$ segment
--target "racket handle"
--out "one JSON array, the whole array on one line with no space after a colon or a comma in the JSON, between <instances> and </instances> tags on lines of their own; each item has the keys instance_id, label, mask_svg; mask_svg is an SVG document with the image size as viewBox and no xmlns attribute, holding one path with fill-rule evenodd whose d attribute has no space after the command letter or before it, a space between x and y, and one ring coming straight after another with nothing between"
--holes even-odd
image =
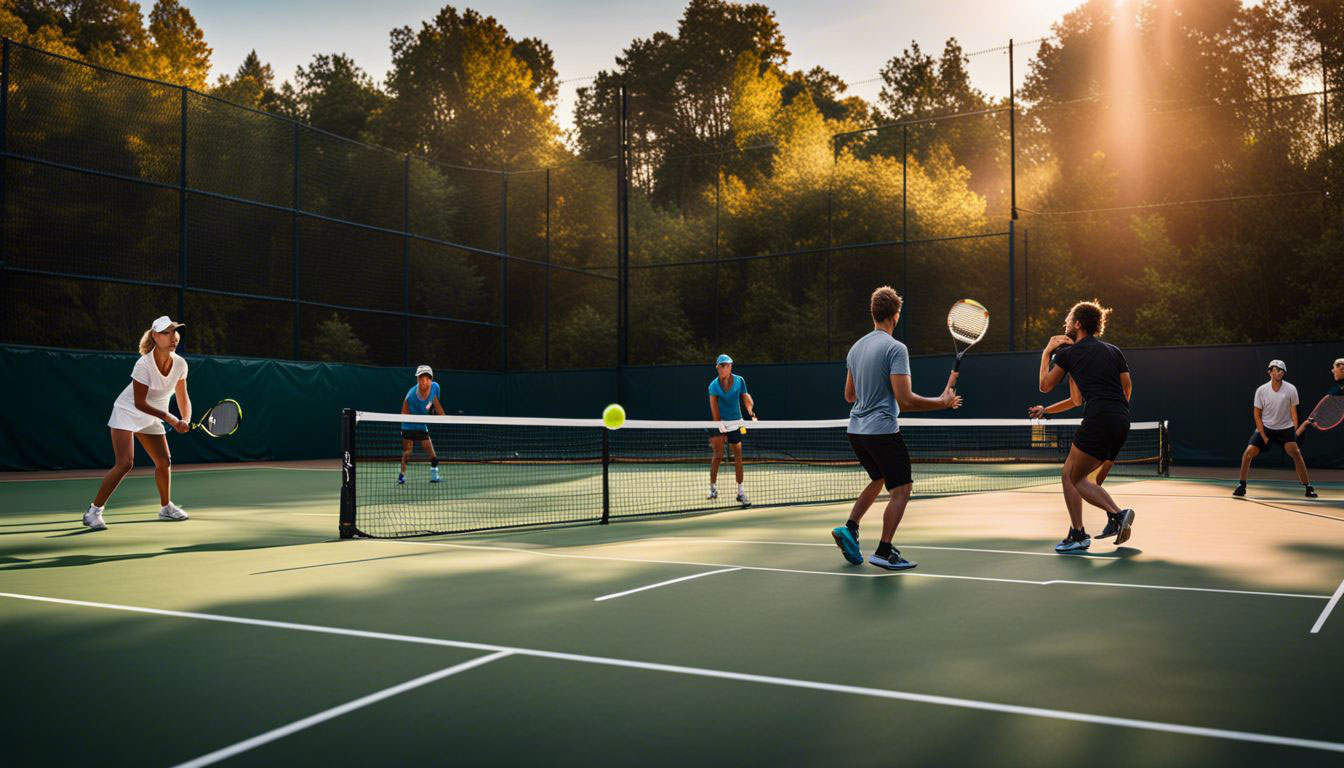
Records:
<instances>
[{"instance_id":1,"label":"racket handle","mask_svg":"<svg viewBox=\"0 0 1344 768\"><path fill-rule=\"evenodd\" d=\"M958 354L955 359L954 365L953 372L959 372L959 368L962 358L961 354Z\"/></svg>"}]
</instances>

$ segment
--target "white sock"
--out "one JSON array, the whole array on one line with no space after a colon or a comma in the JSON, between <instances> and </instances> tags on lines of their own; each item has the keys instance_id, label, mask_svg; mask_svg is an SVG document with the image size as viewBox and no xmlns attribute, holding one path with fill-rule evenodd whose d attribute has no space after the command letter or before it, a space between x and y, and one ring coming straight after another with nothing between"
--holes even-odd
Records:
<instances>
[{"instance_id":1,"label":"white sock","mask_svg":"<svg viewBox=\"0 0 1344 768\"><path fill-rule=\"evenodd\" d=\"M100 514L104 511L104 507L99 506L92 504L90 504L89 510Z\"/></svg>"},{"instance_id":2,"label":"white sock","mask_svg":"<svg viewBox=\"0 0 1344 768\"><path fill-rule=\"evenodd\" d=\"M743 492L744 490L744 484L742 483L737 483L737 488L739 492Z\"/></svg>"},{"instance_id":3,"label":"white sock","mask_svg":"<svg viewBox=\"0 0 1344 768\"><path fill-rule=\"evenodd\" d=\"M716 483L712 482L710 484L710 489L712 490L716 489Z\"/></svg>"},{"instance_id":4,"label":"white sock","mask_svg":"<svg viewBox=\"0 0 1344 768\"><path fill-rule=\"evenodd\" d=\"M165 512L169 510L171 506L171 499L170 502L162 507L162 511L166 511Z\"/></svg>"}]
</instances>

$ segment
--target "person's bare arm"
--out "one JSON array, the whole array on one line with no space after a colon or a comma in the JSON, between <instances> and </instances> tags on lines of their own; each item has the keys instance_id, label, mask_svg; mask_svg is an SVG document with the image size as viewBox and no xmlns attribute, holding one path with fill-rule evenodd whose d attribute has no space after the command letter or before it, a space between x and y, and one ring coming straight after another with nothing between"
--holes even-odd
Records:
<instances>
[{"instance_id":1,"label":"person's bare arm","mask_svg":"<svg viewBox=\"0 0 1344 768\"><path fill-rule=\"evenodd\" d=\"M748 417L752 420L756 420L756 417L754 413L754 400L749 393L743 393L742 398L747 410Z\"/></svg>"},{"instance_id":2,"label":"person's bare arm","mask_svg":"<svg viewBox=\"0 0 1344 768\"><path fill-rule=\"evenodd\" d=\"M852 374L853 373L847 370L847 372L844 395L846 402L852 404L857 401L857 396Z\"/></svg>"},{"instance_id":3,"label":"person's bare arm","mask_svg":"<svg viewBox=\"0 0 1344 768\"><path fill-rule=\"evenodd\" d=\"M1121 385L1126 399L1128 401L1132 399L1132 378L1129 372L1125 371L1120 374Z\"/></svg>"},{"instance_id":4,"label":"person's bare arm","mask_svg":"<svg viewBox=\"0 0 1344 768\"><path fill-rule=\"evenodd\" d=\"M142 412L146 413L166 422L177 431L186 432L185 423L182 428L178 428L181 420L169 412L155 408L148 404L147 400L148 386L133 380L133 394L135 407Z\"/></svg>"},{"instance_id":5,"label":"person's bare arm","mask_svg":"<svg viewBox=\"0 0 1344 768\"><path fill-rule=\"evenodd\" d=\"M446 415L444 410L440 402L438 397L435 397L433 401L433 408L436 414L441 416Z\"/></svg>"},{"instance_id":6,"label":"person's bare arm","mask_svg":"<svg viewBox=\"0 0 1344 768\"><path fill-rule=\"evenodd\" d=\"M1048 414L1055 414L1065 412L1084 403L1081 393L1072 377L1069 377L1070 397L1047 406L1039 405L1030 407L1028 413L1031 418L1039 419Z\"/></svg>"},{"instance_id":7,"label":"person's bare arm","mask_svg":"<svg viewBox=\"0 0 1344 768\"><path fill-rule=\"evenodd\" d=\"M717 422L721 420L718 404L718 398L713 395L709 395L709 401L711 413L711 420Z\"/></svg>"},{"instance_id":8,"label":"person's bare arm","mask_svg":"<svg viewBox=\"0 0 1344 768\"><path fill-rule=\"evenodd\" d=\"M400 414L404 414L409 415L408 403L406 399L403 399L401 406Z\"/></svg>"},{"instance_id":9,"label":"person's bare arm","mask_svg":"<svg viewBox=\"0 0 1344 768\"><path fill-rule=\"evenodd\" d=\"M956 394L953 388L958 377L957 372L951 372L945 388L941 395L935 398L921 396L912 391L911 376L907 374L891 374L890 379L893 393L902 412L932 411L947 408L959 408L962 403L962 397Z\"/></svg>"},{"instance_id":10,"label":"person's bare arm","mask_svg":"<svg viewBox=\"0 0 1344 768\"><path fill-rule=\"evenodd\" d=\"M1041 356L1039 372L1039 390L1043 393L1047 393L1053 390L1067 373L1058 365L1051 367L1050 362L1051 356L1057 348L1065 344L1071 343L1067 336L1060 335L1053 337L1044 349Z\"/></svg>"},{"instance_id":11,"label":"person's bare arm","mask_svg":"<svg viewBox=\"0 0 1344 768\"><path fill-rule=\"evenodd\" d=\"M1256 430L1263 442L1265 442L1268 446L1268 439L1265 433L1262 418L1262 409L1258 407L1253 407L1253 416Z\"/></svg>"},{"instance_id":12,"label":"person's bare arm","mask_svg":"<svg viewBox=\"0 0 1344 768\"><path fill-rule=\"evenodd\" d=\"M188 391L186 378L181 378L177 383L175 389L175 399L181 420L190 423L193 410Z\"/></svg>"}]
</instances>

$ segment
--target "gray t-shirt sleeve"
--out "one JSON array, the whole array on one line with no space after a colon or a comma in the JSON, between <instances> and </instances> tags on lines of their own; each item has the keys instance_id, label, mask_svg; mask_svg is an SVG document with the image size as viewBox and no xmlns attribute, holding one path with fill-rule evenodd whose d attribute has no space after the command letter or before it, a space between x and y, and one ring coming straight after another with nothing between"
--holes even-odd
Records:
<instances>
[{"instance_id":1,"label":"gray t-shirt sleeve","mask_svg":"<svg viewBox=\"0 0 1344 768\"><path fill-rule=\"evenodd\" d=\"M889 370L888 375L911 375L908 349L903 343L895 342L888 349L887 354L887 358Z\"/></svg>"}]
</instances>

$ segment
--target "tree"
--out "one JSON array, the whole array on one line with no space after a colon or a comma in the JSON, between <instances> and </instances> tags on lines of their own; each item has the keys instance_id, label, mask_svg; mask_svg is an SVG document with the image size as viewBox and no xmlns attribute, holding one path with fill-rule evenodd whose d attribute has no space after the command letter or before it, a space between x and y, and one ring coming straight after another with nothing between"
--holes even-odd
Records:
<instances>
[{"instance_id":1,"label":"tree","mask_svg":"<svg viewBox=\"0 0 1344 768\"><path fill-rule=\"evenodd\" d=\"M224 100L261 110L291 116L296 112L295 98L292 89L287 82L280 89L276 90L274 71L270 65L261 61L256 51L251 50L232 77L225 75L220 77L211 94Z\"/></svg>"},{"instance_id":2,"label":"tree","mask_svg":"<svg viewBox=\"0 0 1344 768\"><path fill-rule=\"evenodd\" d=\"M354 139L369 139L372 125L387 102L387 96L378 89L368 74L358 67L352 59L344 54L317 54L307 68L301 66L296 70L294 99L297 117L311 126L342 136Z\"/></svg>"},{"instance_id":3,"label":"tree","mask_svg":"<svg viewBox=\"0 0 1344 768\"><path fill-rule=\"evenodd\" d=\"M628 87L631 138L638 156L640 180L660 204L691 205L696 201L696 190L718 172L714 153L732 147L731 94L740 55L749 54L755 58L762 73L768 70L782 71L789 55L773 12L766 5L733 3L722 0L690 0L679 23L676 37L660 31L647 39L635 39L616 60L616 70L600 72L591 87L580 89L575 109L576 141L581 155L592 159L616 154L617 98L622 83Z\"/></svg>"},{"instance_id":4,"label":"tree","mask_svg":"<svg viewBox=\"0 0 1344 768\"><path fill-rule=\"evenodd\" d=\"M204 33L197 25L190 11L179 4L177 0L157 0L149 16L148 31L153 40L153 67L158 78L197 89L206 88L212 50L205 42Z\"/></svg>"},{"instance_id":5,"label":"tree","mask_svg":"<svg viewBox=\"0 0 1344 768\"><path fill-rule=\"evenodd\" d=\"M444 162L495 168L527 168L541 165L553 156L560 131L552 119L556 80L551 50L538 39L514 40L496 20L469 9L460 12L448 5L417 31L405 26L392 32L393 69L386 84L391 97L379 130L385 141L402 150L424 154Z\"/></svg>"}]
</instances>

